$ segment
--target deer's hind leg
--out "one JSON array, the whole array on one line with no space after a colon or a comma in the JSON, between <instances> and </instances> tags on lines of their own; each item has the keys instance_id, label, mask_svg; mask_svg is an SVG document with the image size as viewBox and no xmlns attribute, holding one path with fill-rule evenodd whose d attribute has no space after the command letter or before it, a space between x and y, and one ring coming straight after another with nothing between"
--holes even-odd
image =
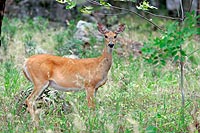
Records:
<instances>
[{"instance_id":1,"label":"deer's hind leg","mask_svg":"<svg viewBox=\"0 0 200 133\"><path fill-rule=\"evenodd\" d=\"M36 109L35 103L36 99L40 96L45 89L48 88L49 84L49 81L41 81L37 82L34 82L34 87L32 92L28 97L26 100L27 108L27 109L30 113L33 120L34 121L38 121L39 119L36 113L35 112L37 108Z\"/></svg>"}]
</instances>

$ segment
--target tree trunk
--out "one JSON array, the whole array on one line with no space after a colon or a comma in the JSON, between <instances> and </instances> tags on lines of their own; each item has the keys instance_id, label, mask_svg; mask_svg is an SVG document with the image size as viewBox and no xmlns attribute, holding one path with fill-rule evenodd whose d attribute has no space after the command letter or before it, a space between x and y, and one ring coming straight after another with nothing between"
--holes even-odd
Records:
<instances>
[{"instance_id":1,"label":"tree trunk","mask_svg":"<svg viewBox=\"0 0 200 133\"><path fill-rule=\"evenodd\" d=\"M184 12L190 12L191 6L191 1L193 0L184 0L183 3L183 8Z\"/></svg>"},{"instance_id":2,"label":"tree trunk","mask_svg":"<svg viewBox=\"0 0 200 133\"><path fill-rule=\"evenodd\" d=\"M200 15L200 0L198 0L197 3L197 15ZM200 16L197 21L197 25L200 26Z\"/></svg>"},{"instance_id":3,"label":"tree trunk","mask_svg":"<svg viewBox=\"0 0 200 133\"><path fill-rule=\"evenodd\" d=\"M6 0L0 0L0 38L1 36L1 32L2 22L4 14L5 4ZM0 40L0 48L1 46L1 38Z\"/></svg>"}]
</instances>

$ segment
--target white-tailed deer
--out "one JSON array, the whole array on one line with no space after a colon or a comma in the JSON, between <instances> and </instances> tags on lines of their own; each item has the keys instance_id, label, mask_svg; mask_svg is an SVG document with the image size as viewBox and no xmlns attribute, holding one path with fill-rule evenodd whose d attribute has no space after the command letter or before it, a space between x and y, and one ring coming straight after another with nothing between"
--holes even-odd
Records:
<instances>
[{"instance_id":1,"label":"white-tailed deer","mask_svg":"<svg viewBox=\"0 0 200 133\"><path fill-rule=\"evenodd\" d=\"M104 85L107 80L107 75L112 63L112 52L114 45L116 41L116 38L119 33L124 31L126 25L121 24L116 31L110 31L105 28L102 24L98 24L98 28L99 32L105 36L105 47L101 56L96 58L74 59L62 57L45 54L35 55L26 60L24 64L23 71L27 79L31 81L34 85L33 91L26 100L27 108L31 115L33 119L38 119L35 113L35 109L34 104L35 101L46 88L50 86L58 90L67 91L76 91L84 89L86 90L88 106L94 108L94 103L93 99L94 95L100 86Z\"/></svg>"}]
</instances>

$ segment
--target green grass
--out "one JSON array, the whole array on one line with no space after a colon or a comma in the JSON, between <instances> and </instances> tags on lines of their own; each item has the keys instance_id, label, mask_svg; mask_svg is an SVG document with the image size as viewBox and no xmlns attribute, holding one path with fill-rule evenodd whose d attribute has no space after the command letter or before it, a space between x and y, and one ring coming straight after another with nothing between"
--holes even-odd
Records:
<instances>
[{"instance_id":1,"label":"green grass","mask_svg":"<svg viewBox=\"0 0 200 133\"><path fill-rule=\"evenodd\" d=\"M35 127L31 119L30 115L22 105L25 98L26 91L33 86L25 78L21 70L25 56L24 47L25 40L26 35L32 35L31 40L41 47L46 49L48 53L57 53L55 48L59 42L65 44L70 41L70 37L74 34L70 33L75 29L56 27L58 28L51 27L46 20L40 18L36 20L27 19L22 21L17 19L6 19L3 24L3 29L7 30L2 34L8 37L8 49L4 62L0 64L0 126L0 131L5 133L24 132L105 132L124 132L128 133L137 132L146 132L150 133L161 132L188 132L187 127L194 121L190 113L194 108L194 102L200 103L199 95L200 89L199 75L200 77L199 63L193 64L189 61L186 62L184 71L185 75L185 92L186 98L184 110L185 114L184 123L182 117L181 95L179 87L179 78L180 74L178 65L170 62L164 67L154 67L147 63L140 57L133 57L132 55L124 57L118 54L114 50L113 59L113 64L108 76L108 81L103 87L99 88L96 98L96 110L92 110L88 109L84 91L74 93L72 92L53 94L46 98L51 102L43 103L38 103L38 109L40 106L40 120L39 127ZM128 30L121 36L128 36L136 41L145 40L149 34L148 24L138 23L142 20L137 20L138 24L132 20L127 21L129 29L135 29L135 31ZM82 48L81 43L76 46L80 51L79 56L84 57L93 57L100 54L102 47L99 49L92 48L85 52L88 54L81 53ZM197 48L198 42L193 39L189 43L194 42L194 47L189 46L187 51L192 51ZM194 54L196 60L199 60L200 52ZM156 32L153 32L154 35L160 35ZM140 27L139 32L135 28ZM93 38L91 42L96 42ZM13 28L15 31L13 35ZM67 46L65 50L69 49ZM41 26L45 23L45 26Z\"/></svg>"}]
</instances>

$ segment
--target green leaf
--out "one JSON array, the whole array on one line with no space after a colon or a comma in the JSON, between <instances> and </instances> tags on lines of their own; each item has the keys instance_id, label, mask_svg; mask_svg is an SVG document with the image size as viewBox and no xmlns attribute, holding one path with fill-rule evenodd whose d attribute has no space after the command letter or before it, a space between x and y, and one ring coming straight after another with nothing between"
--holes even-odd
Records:
<instances>
[{"instance_id":1,"label":"green leaf","mask_svg":"<svg viewBox=\"0 0 200 133\"><path fill-rule=\"evenodd\" d=\"M93 7L91 6L86 6L84 7L88 10L93 10Z\"/></svg>"},{"instance_id":2,"label":"green leaf","mask_svg":"<svg viewBox=\"0 0 200 133\"><path fill-rule=\"evenodd\" d=\"M160 60L161 63L164 67L166 65L166 61L164 60Z\"/></svg>"},{"instance_id":3,"label":"green leaf","mask_svg":"<svg viewBox=\"0 0 200 133\"><path fill-rule=\"evenodd\" d=\"M153 63L153 60L150 58L148 58L147 61L149 63Z\"/></svg>"},{"instance_id":4,"label":"green leaf","mask_svg":"<svg viewBox=\"0 0 200 133\"><path fill-rule=\"evenodd\" d=\"M57 2L63 4L69 2L66 0L56 0Z\"/></svg>"},{"instance_id":5,"label":"green leaf","mask_svg":"<svg viewBox=\"0 0 200 133\"><path fill-rule=\"evenodd\" d=\"M153 63L154 65L158 64L159 61L158 60L154 60Z\"/></svg>"},{"instance_id":6,"label":"green leaf","mask_svg":"<svg viewBox=\"0 0 200 133\"><path fill-rule=\"evenodd\" d=\"M93 10L93 7L89 6L85 6L87 7L82 8L80 11L85 14L91 14Z\"/></svg>"},{"instance_id":7,"label":"green leaf","mask_svg":"<svg viewBox=\"0 0 200 133\"><path fill-rule=\"evenodd\" d=\"M109 7L112 5L110 3L103 1L105 0L100 0L100 3L102 6Z\"/></svg>"},{"instance_id":8,"label":"green leaf","mask_svg":"<svg viewBox=\"0 0 200 133\"><path fill-rule=\"evenodd\" d=\"M141 2L139 6L136 6L137 9L142 10L156 9L158 8L155 7L150 5L149 2L147 2L146 0L142 2L142 4Z\"/></svg>"},{"instance_id":9,"label":"green leaf","mask_svg":"<svg viewBox=\"0 0 200 133\"><path fill-rule=\"evenodd\" d=\"M166 43L165 42L161 42L160 44L160 48L162 48L166 47Z\"/></svg>"},{"instance_id":10,"label":"green leaf","mask_svg":"<svg viewBox=\"0 0 200 133\"><path fill-rule=\"evenodd\" d=\"M180 52L182 56L186 56L188 55L184 52L186 51L181 50Z\"/></svg>"},{"instance_id":11,"label":"green leaf","mask_svg":"<svg viewBox=\"0 0 200 133\"><path fill-rule=\"evenodd\" d=\"M146 128L146 132L149 133L156 133L157 129L155 126L149 126Z\"/></svg>"},{"instance_id":12,"label":"green leaf","mask_svg":"<svg viewBox=\"0 0 200 133\"><path fill-rule=\"evenodd\" d=\"M175 62L179 59L179 55L176 55L174 58L174 62Z\"/></svg>"},{"instance_id":13,"label":"green leaf","mask_svg":"<svg viewBox=\"0 0 200 133\"><path fill-rule=\"evenodd\" d=\"M178 50L173 50L175 51L172 51L171 55L172 53L172 56L175 56L177 54Z\"/></svg>"},{"instance_id":14,"label":"green leaf","mask_svg":"<svg viewBox=\"0 0 200 133\"><path fill-rule=\"evenodd\" d=\"M161 118L161 114L158 113L157 116L157 118Z\"/></svg>"},{"instance_id":15,"label":"green leaf","mask_svg":"<svg viewBox=\"0 0 200 133\"><path fill-rule=\"evenodd\" d=\"M181 62L184 62L185 60L185 56L182 56L180 59Z\"/></svg>"},{"instance_id":16,"label":"green leaf","mask_svg":"<svg viewBox=\"0 0 200 133\"><path fill-rule=\"evenodd\" d=\"M67 4L66 9L71 9L76 6L76 2L72 1L69 1L67 2L68 6Z\"/></svg>"}]
</instances>

